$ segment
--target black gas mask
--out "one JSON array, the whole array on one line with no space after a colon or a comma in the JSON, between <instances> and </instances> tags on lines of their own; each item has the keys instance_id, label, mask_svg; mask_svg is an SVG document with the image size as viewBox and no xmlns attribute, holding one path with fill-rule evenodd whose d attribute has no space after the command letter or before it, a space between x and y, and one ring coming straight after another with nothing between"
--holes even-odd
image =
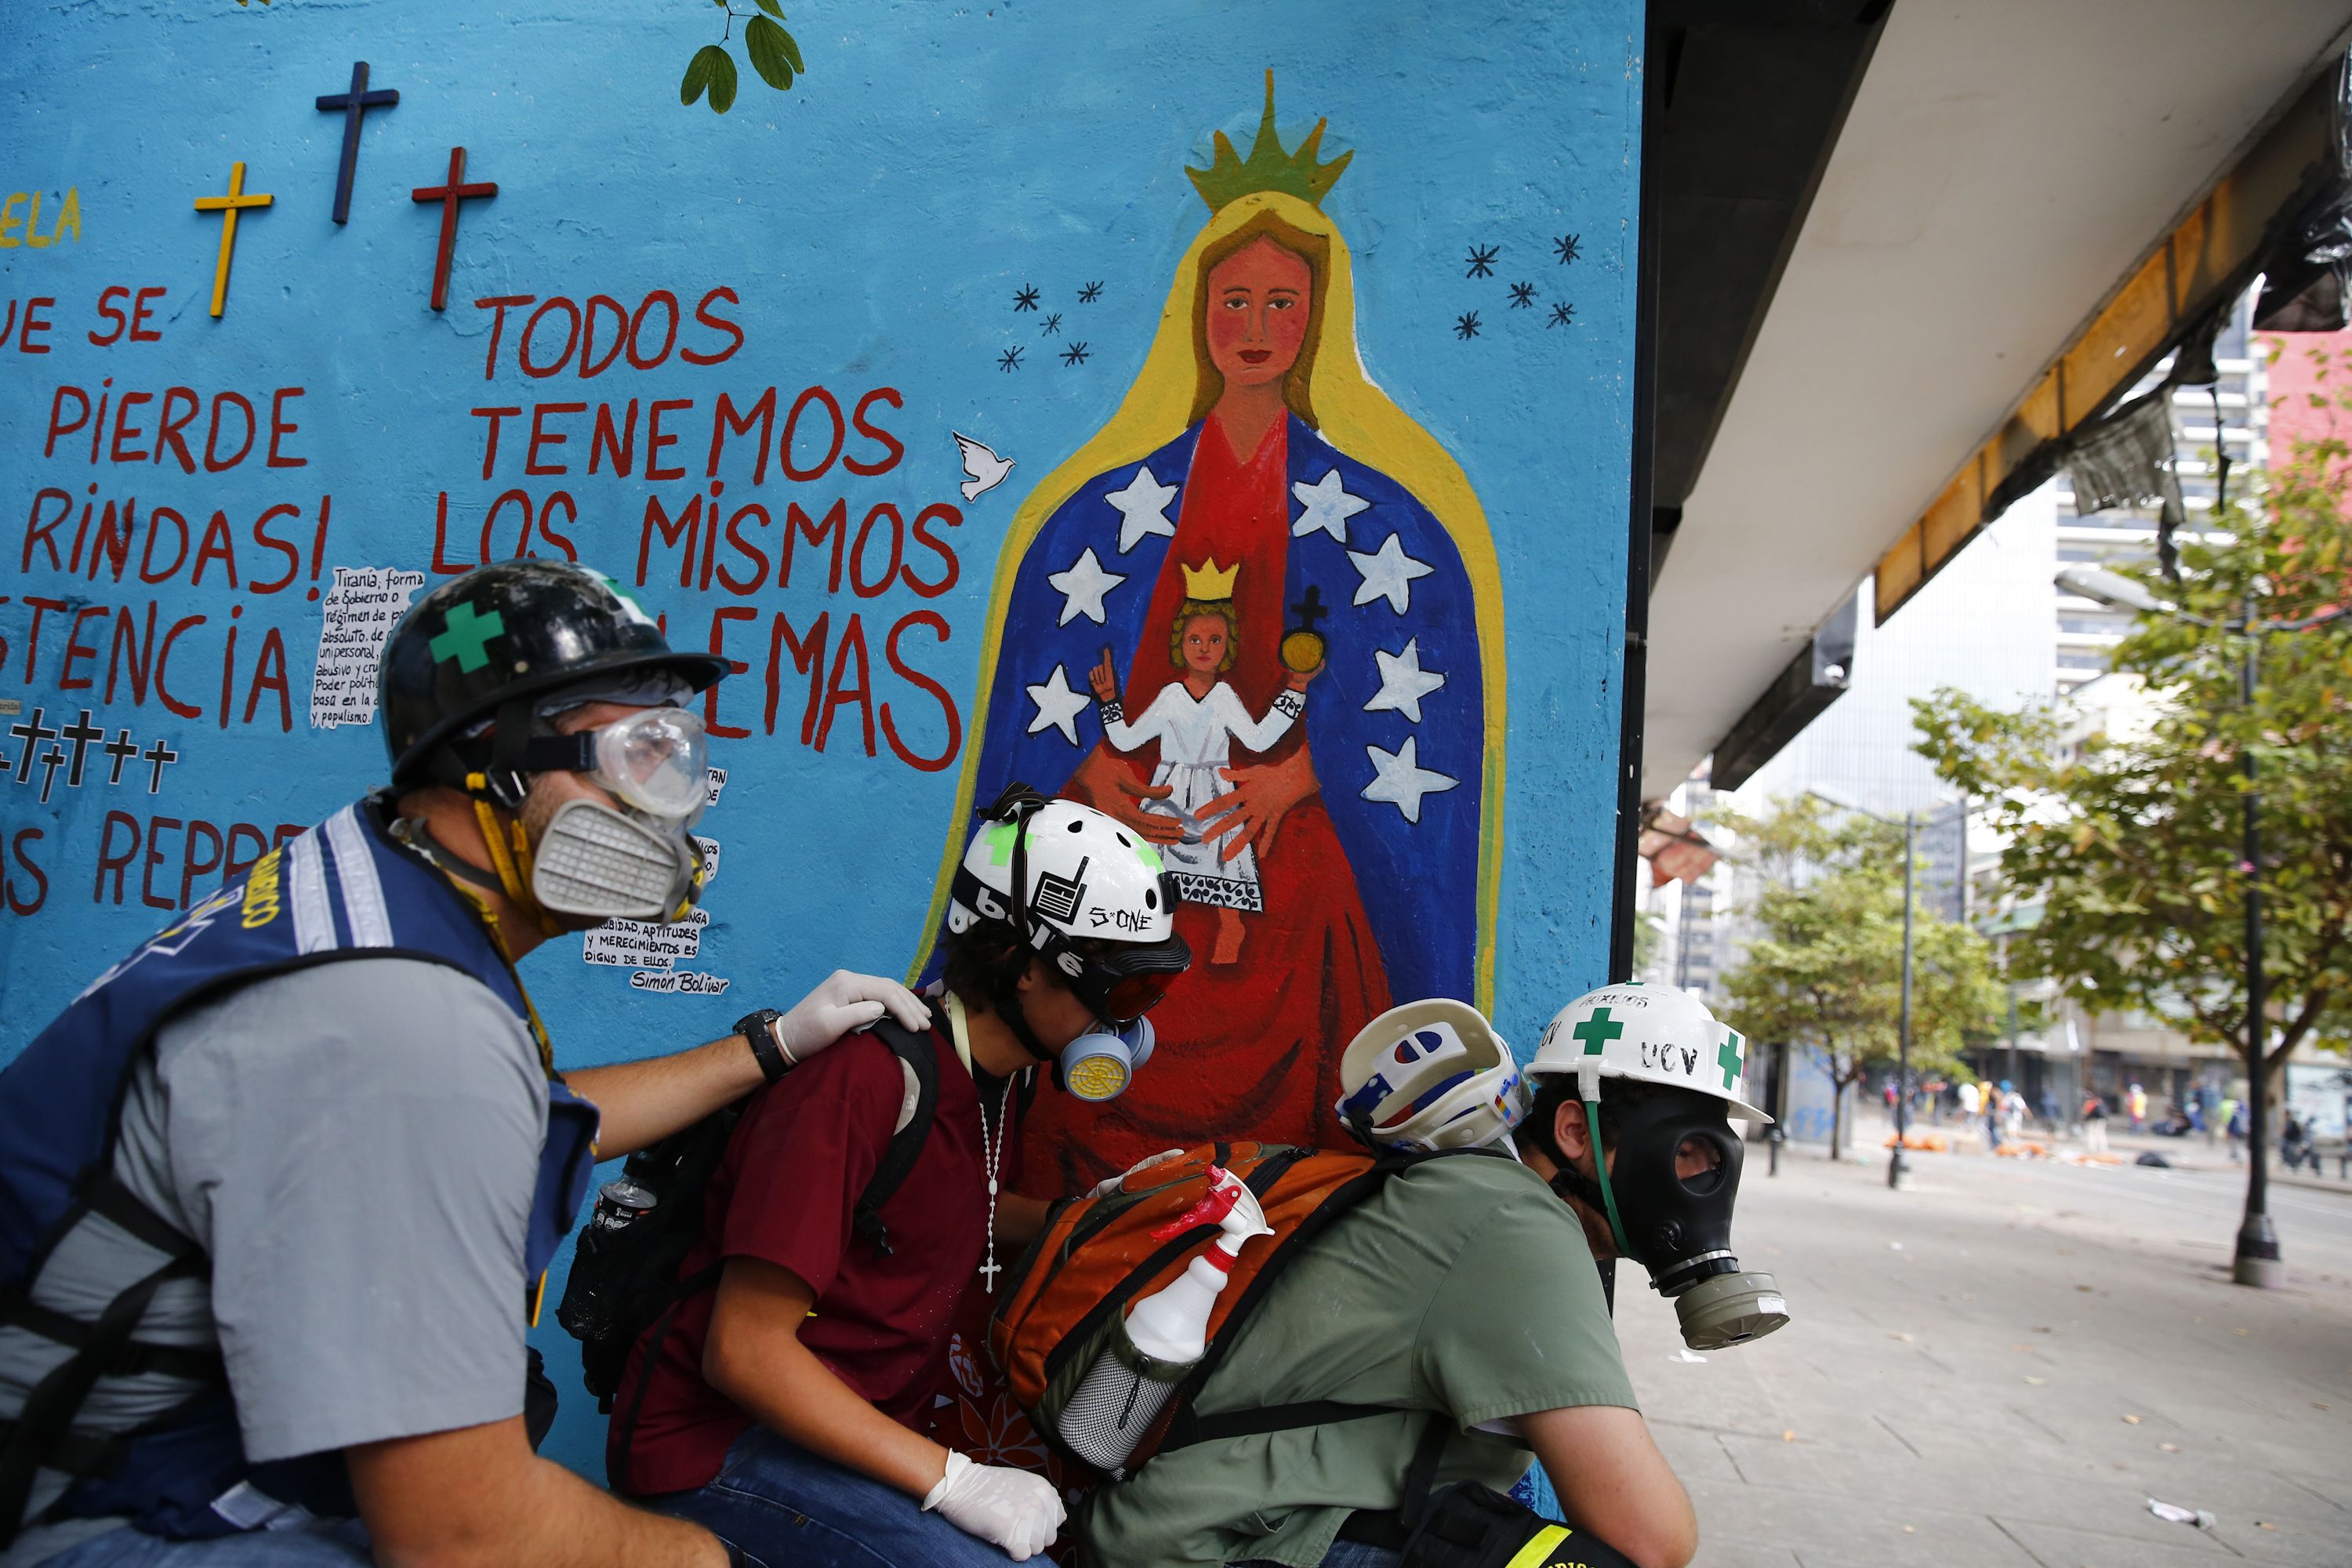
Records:
<instances>
[{"instance_id":1,"label":"black gas mask","mask_svg":"<svg viewBox=\"0 0 2352 1568\"><path fill-rule=\"evenodd\" d=\"M1560 1157L1553 1186L1561 1195L1578 1197L1606 1215L1621 1252L1647 1268L1654 1289L1674 1301L1685 1343L1703 1352L1747 1342L1776 1330L1789 1321L1784 1298L1769 1274L1742 1270L1731 1249L1730 1231L1743 1155L1743 1141L1732 1131L1722 1100L1694 1091L1661 1087L1611 1100L1611 1130L1602 1133L1599 1101L1584 1100L1599 1179L1589 1178Z\"/></svg>"}]
</instances>

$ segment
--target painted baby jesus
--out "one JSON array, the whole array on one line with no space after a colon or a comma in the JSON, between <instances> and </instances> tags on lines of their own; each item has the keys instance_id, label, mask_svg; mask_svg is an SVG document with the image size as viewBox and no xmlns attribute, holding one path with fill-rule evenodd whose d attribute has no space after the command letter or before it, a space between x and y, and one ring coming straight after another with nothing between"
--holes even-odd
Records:
<instances>
[{"instance_id":1,"label":"painted baby jesus","mask_svg":"<svg viewBox=\"0 0 2352 1568\"><path fill-rule=\"evenodd\" d=\"M1200 817L1200 808L1233 793L1227 770L1235 742L1251 752L1265 752L1283 738L1305 711L1304 689L1324 667L1292 672L1263 717L1253 718L1232 686L1219 678L1237 661L1237 621L1231 595L1238 568L1219 569L1213 561L1184 569L1186 595L1172 621L1169 656L1181 679L1162 687L1145 712L1130 722L1122 710L1110 648L1089 674L1109 747L1129 754L1155 741L1160 749L1151 784L1168 794L1142 802L1141 810L1173 817L1182 828L1181 840L1160 847L1186 900L1219 909L1219 926L1210 962L1229 964L1238 960L1242 938L1241 911L1261 912L1264 905L1255 856L1246 835L1224 833L1231 824Z\"/></svg>"}]
</instances>

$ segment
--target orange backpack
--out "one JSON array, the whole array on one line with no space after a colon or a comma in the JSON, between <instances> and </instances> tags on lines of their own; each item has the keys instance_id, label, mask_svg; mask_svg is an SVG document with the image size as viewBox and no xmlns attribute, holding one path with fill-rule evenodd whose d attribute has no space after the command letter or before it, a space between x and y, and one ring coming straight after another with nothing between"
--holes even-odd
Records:
<instances>
[{"instance_id":1,"label":"orange backpack","mask_svg":"<svg viewBox=\"0 0 2352 1568\"><path fill-rule=\"evenodd\" d=\"M1105 1196L1068 1200L1053 1211L1047 1226L1011 1273L1010 1287L992 1320L991 1346L1016 1402L1059 1450L1078 1458L1060 1431L1061 1415L1097 1359L1107 1353L1130 1303L1172 1281L1220 1229L1214 1223L1197 1224L1164 1240L1153 1237L1209 1194L1211 1164L1241 1177L1257 1199L1275 1234L1244 1246L1212 1312L1207 1354L1181 1377L1172 1398L1127 1460L1121 1473L1132 1471L1156 1452L1211 1435L1190 1414L1191 1400L1238 1334L1231 1331L1255 1307L1283 1271L1331 1223L1380 1188L1391 1175L1429 1158L1494 1151L1361 1154L1240 1142L1202 1146L1176 1161L1143 1171ZM1236 1430L1271 1430L1375 1414L1375 1407L1319 1403L1248 1413Z\"/></svg>"}]
</instances>

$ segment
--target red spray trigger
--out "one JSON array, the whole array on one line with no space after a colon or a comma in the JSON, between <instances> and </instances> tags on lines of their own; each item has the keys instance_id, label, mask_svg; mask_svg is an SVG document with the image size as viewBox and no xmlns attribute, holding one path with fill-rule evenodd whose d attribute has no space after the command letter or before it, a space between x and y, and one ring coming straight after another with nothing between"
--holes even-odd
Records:
<instances>
[{"instance_id":1,"label":"red spray trigger","mask_svg":"<svg viewBox=\"0 0 2352 1568\"><path fill-rule=\"evenodd\" d=\"M1190 1209L1175 1219L1151 1231L1150 1235L1154 1240L1168 1240L1201 1225L1222 1225L1238 1203L1244 1191L1242 1184L1223 1169L1213 1164L1206 1169L1213 1184L1211 1190Z\"/></svg>"}]
</instances>

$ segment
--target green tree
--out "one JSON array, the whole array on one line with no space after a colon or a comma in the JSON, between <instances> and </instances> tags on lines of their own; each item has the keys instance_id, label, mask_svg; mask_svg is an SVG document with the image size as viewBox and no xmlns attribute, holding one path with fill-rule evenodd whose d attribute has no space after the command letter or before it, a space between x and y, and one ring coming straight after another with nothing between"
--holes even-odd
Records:
<instances>
[{"instance_id":1,"label":"green tree","mask_svg":"<svg viewBox=\"0 0 2352 1568\"><path fill-rule=\"evenodd\" d=\"M2040 919L2009 936L2011 963L2022 973L2048 976L2094 1013L2136 1009L2167 1019L2196 1039L2227 1045L2272 1083L2287 1056L2306 1038L2352 1026L2352 645L2346 622L2258 637L2258 679L2250 702L2241 694L2249 610L2257 626L2315 616L2346 598L2352 537L2345 514L2344 478L2352 447L2334 435L2298 446L2250 505L2232 505L2182 550L2177 584L2152 566L2128 574L2204 626L2165 613L2143 615L2114 653L2114 669L2143 679L2154 721L2126 733L2079 735L2063 709L1997 711L1948 689L1915 703L1920 751L2008 837L2000 865L2011 894ZM2269 998L2267 1049L2246 1031L2245 898L2251 873L2260 876ZM2259 774L2263 864L2258 873L2242 859L2243 757L2251 751ZM2333 364L2315 401L2331 414L2352 415L2351 358Z\"/></svg>"},{"instance_id":2,"label":"green tree","mask_svg":"<svg viewBox=\"0 0 2352 1568\"><path fill-rule=\"evenodd\" d=\"M1841 1157L1844 1090L1873 1067L1896 1059L1899 1024L1903 914L1902 830L1859 815L1831 822L1819 804L1801 799L1777 802L1761 819L1731 815L1718 818L1738 835L1738 858L1759 874L1763 885L1749 912L1758 932L1727 982L1731 1020L1753 1038L1814 1047L1834 1092L1831 1157ZM1964 926L1935 918L1914 903L1912 1066L1916 1071L1959 1071L1958 1054L1967 1040L1990 1031L2000 995L1985 939Z\"/></svg>"}]
</instances>

